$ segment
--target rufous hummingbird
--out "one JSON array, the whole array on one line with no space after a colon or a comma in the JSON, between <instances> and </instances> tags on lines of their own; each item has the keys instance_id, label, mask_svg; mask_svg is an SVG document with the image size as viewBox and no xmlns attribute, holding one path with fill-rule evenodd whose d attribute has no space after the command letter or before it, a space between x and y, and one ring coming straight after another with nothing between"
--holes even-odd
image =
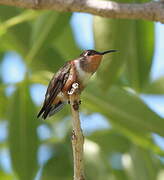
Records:
<instances>
[{"instance_id":1,"label":"rufous hummingbird","mask_svg":"<svg viewBox=\"0 0 164 180\"><path fill-rule=\"evenodd\" d=\"M78 58L70 61L66 62L64 66L58 70L58 71L52 78L49 84L45 95L45 99L42 107L37 117L40 117L42 114L42 118L46 120L47 116L51 116L62 109L64 105L68 102L69 102L69 95L68 93L72 87L72 84L77 83L78 83L79 87L79 93L85 88L87 83L92 75L95 73L99 66L101 62L103 55L108 53L115 52L117 51L115 50L110 50L102 52L98 52L94 50L85 50Z\"/></svg>"}]
</instances>

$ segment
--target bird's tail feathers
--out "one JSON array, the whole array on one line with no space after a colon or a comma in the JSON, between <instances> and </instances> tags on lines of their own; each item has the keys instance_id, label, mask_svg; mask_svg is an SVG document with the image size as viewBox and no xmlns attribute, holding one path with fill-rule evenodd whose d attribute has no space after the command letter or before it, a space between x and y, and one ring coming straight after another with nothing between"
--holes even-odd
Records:
<instances>
[{"instance_id":1,"label":"bird's tail feathers","mask_svg":"<svg viewBox=\"0 0 164 180\"><path fill-rule=\"evenodd\" d=\"M44 105L40 111L37 116L39 118L42 114L42 118L45 119L48 117L49 117L53 115L62 109L66 103L67 102L61 101L59 101L59 103L48 107L46 108L45 109Z\"/></svg>"},{"instance_id":2,"label":"bird's tail feathers","mask_svg":"<svg viewBox=\"0 0 164 180\"><path fill-rule=\"evenodd\" d=\"M49 116L51 116L55 114L61 110L64 106L64 105L67 103L63 101L63 102L60 101L59 103L53 106L52 107L49 113Z\"/></svg>"}]
</instances>

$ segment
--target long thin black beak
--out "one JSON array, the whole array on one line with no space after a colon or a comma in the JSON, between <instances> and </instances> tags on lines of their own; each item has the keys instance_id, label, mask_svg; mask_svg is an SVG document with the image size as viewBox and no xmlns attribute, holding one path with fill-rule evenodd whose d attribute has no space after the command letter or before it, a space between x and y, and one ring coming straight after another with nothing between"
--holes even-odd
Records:
<instances>
[{"instance_id":1,"label":"long thin black beak","mask_svg":"<svg viewBox=\"0 0 164 180\"><path fill-rule=\"evenodd\" d=\"M116 52L118 50L107 50L109 51L100 52L101 55L108 54L106 53Z\"/></svg>"}]
</instances>

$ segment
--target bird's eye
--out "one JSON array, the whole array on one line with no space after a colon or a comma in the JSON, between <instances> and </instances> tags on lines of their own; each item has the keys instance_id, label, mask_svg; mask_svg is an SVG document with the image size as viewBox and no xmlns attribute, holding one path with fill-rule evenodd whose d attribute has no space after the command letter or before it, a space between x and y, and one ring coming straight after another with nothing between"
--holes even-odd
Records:
<instances>
[{"instance_id":1,"label":"bird's eye","mask_svg":"<svg viewBox=\"0 0 164 180\"><path fill-rule=\"evenodd\" d=\"M93 55L92 54L92 52L90 50L88 53L87 51L87 56Z\"/></svg>"}]
</instances>

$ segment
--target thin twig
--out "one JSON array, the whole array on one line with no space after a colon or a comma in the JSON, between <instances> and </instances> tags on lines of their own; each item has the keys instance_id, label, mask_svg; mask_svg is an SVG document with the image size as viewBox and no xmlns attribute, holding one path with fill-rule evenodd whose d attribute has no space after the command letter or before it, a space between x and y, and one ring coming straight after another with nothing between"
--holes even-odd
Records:
<instances>
[{"instance_id":1,"label":"thin twig","mask_svg":"<svg viewBox=\"0 0 164 180\"><path fill-rule=\"evenodd\" d=\"M41 9L46 9L64 12L84 12L108 18L112 18L131 19L141 19L153 21L158 21L164 23L164 1L154 1L143 3L120 3L112 1L98 0L0 0L0 4L3 5L8 5L26 8Z\"/></svg>"},{"instance_id":2,"label":"thin twig","mask_svg":"<svg viewBox=\"0 0 164 180\"><path fill-rule=\"evenodd\" d=\"M79 115L79 106L80 102L78 90L79 86L78 83L74 83L70 92L69 93L70 97L70 101L72 114L72 123L73 127L72 136L72 146L73 150L74 168L74 180L85 180L84 175L84 171L83 156L83 152L84 138L83 133L81 127Z\"/></svg>"}]
</instances>

